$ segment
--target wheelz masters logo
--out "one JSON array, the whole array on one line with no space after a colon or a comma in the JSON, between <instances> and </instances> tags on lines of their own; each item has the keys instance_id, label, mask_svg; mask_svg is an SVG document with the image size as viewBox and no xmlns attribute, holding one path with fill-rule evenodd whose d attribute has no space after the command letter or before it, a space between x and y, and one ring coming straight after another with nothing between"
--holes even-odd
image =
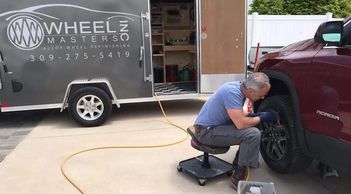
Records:
<instances>
[{"instance_id":1,"label":"wheelz masters logo","mask_svg":"<svg viewBox=\"0 0 351 194\"><path fill-rule=\"evenodd\" d=\"M24 50L31 50L37 48L43 42L44 38L44 31L42 26L37 20L32 17L26 16L19 16L10 21L7 30L8 37L11 43L18 48Z\"/></svg>"},{"instance_id":2,"label":"wheelz masters logo","mask_svg":"<svg viewBox=\"0 0 351 194\"><path fill-rule=\"evenodd\" d=\"M139 40L140 36L135 33L131 34L131 29L136 27L143 18L139 15L122 12L116 12L97 10L77 5L67 4L45 4L25 8L20 10L12 10L0 14L0 21L3 17L8 24L7 29L7 34L9 42L17 48L22 50L31 51L35 49L41 49L46 51L51 50L66 50L67 52L72 50L102 49L102 48L115 50L128 47ZM95 52L91 57L93 58L98 56L102 58L105 57ZM115 55L120 57L120 52ZM75 14L64 14L73 12Z\"/></svg>"}]
</instances>

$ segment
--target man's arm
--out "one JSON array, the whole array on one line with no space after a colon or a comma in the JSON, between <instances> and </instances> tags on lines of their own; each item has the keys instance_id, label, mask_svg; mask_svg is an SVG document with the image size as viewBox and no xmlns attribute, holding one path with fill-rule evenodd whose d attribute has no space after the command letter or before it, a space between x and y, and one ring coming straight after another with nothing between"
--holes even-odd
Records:
<instances>
[{"instance_id":1,"label":"man's arm","mask_svg":"<svg viewBox=\"0 0 351 194\"><path fill-rule=\"evenodd\" d=\"M244 113L242 109L227 109L228 114L235 125L238 129L242 129L250 127L257 125L260 121L260 119L258 116L254 117L247 117Z\"/></svg>"}]
</instances>

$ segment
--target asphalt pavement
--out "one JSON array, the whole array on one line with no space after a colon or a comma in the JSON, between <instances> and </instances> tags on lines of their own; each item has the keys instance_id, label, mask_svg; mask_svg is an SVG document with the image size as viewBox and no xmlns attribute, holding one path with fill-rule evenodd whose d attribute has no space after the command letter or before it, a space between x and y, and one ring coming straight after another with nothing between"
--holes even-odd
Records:
<instances>
[{"instance_id":1,"label":"asphalt pavement","mask_svg":"<svg viewBox=\"0 0 351 194\"><path fill-rule=\"evenodd\" d=\"M53 111L45 110L39 111L32 111L18 112L0 113L0 162L3 161L6 156L12 152L15 148L26 136L28 134L34 129L44 117L48 115Z\"/></svg>"}]
</instances>

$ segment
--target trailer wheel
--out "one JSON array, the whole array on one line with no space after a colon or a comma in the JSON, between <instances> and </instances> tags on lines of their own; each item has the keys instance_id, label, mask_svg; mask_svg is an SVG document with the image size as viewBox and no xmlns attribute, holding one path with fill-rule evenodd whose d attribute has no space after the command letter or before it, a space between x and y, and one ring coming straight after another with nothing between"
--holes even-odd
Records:
<instances>
[{"instance_id":1,"label":"trailer wheel","mask_svg":"<svg viewBox=\"0 0 351 194\"><path fill-rule=\"evenodd\" d=\"M260 148L261 154L264 160L269 167L277 172L284 173L290 173L295 172L304 168L308 166L312 162L311 158L303 154L298 145L296 126L296 118L295 120L292 104L289 96L272 96L265 99L259 107L257 112L271 111L275 111L279 113L281 125L280 126L270 125L266 125L260 124L259 126L261 133L261 146Z\"/></svg>"},{"instance_id":2,"label":"trailer wheel","mask_svg":"<svg viewBox=\"0 0 351 194\"><path fill-rule=\"evenodd\" d=\"M104 123L111 114L112 107L112 103L111 99L107 93L101 89L96 87L86 87L79 89L73 94L69 101L69 111L73 119L78 123L83 126L88 127L98 126Z\"/></svg>"}]
</instances>

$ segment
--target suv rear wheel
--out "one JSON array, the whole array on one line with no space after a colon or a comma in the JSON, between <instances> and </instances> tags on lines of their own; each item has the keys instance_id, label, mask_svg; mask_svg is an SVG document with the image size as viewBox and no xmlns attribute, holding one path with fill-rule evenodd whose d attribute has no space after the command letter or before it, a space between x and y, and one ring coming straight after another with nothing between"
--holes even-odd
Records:
<instances>
[{"instance_id":1,"label":"suv rear wheel","mask_svg":"<svg viewBox=\"0 0 351 194\"><path fill-rule=\"evenodd\" d=\"M257 112L275 111L279 113L280 119L280 125L268 125L260 124L259 128L261 132L261 144L260 151L263 158L267 165L272 169L278 172L282 173L286 173L295 172L304 168L308 166L312 160L308 157L303 154L302 153L298 145L297 139L296 124L296 120L294 117L292 105L291 101L289 96L272 96L265 99L260 105Z\"/></svg>"}]
</instances>

